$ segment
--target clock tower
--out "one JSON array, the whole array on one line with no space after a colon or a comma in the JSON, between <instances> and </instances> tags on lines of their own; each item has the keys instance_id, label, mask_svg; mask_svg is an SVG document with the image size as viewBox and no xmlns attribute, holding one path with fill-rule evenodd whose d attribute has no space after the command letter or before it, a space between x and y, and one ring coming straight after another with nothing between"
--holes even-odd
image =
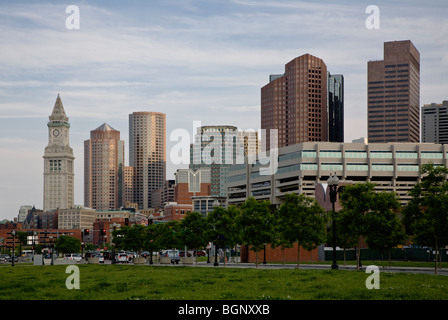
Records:
<instances>
[{"instance_id":1,"label":"clock tower","mask_svg":"<svg viewBox=\"0 0 448 320\"><path fill-rule=\"evenodd\" d=\"M45 150L44 157L44 191L43 208L44 212L56 209L65 209L74 207L74 161L73 150L69 144L69 131L70 125L61 100L59 94L58 95L52 113L49 118L48 127L49 137L48 135L49 142Z\"/></svg>"}]
</instances>

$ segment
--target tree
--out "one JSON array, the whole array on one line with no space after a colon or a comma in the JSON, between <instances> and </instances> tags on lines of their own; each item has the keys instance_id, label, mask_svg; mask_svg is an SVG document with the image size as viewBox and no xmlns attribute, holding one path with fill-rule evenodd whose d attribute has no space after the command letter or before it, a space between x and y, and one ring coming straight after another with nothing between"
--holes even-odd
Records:
<instances>
[{"instance_id":1,"label":"tree","mask_svg":"<svg viewBox=\"0 0 448 320\"><path fill-rule=\"evenodd\" d=\"M400 205L396 195L392 193L381 192L374 195L375 201L375 207L368 213L369 217L369 230L366 242L369 247L381 251L388 251L389 268L391 264L391 259L390 252L392 248L404 242L407 237L402 222L397 213Z\"/></svg>"},{"instance_id":2,"label":"tree","mask_svg":"<svg viewBox=\"0 0 448 320\"><path fill-rule=\"evenodd\" d=\"M239 234L239 229L237 224L240 214L240 210L235 206L231 206L226 209L217 205L214 210L207 215L207 220L209 228L207 239L214 243L214 244L220 248L223 248L235 246L240 241ZM224 262L225 265L225 259Z\"/></svg>"},{"instance_id":3,"label":"tree","mask_svg":"<svg viewBox=\"0 0 448 320\"><path fill-rule=\"evenodd\" d=\"M148 250L150 253L150 264L152 264L153 252L155 252L162 248L159 241L158 240L161 236L161 232L160 224L149 224L145 229L145 234L144 238L143 247L144 250Z\"/></svg>"},{"instance_id":4,"label":"tree","mask_svg":"<svg viewBox=\"0 0 448 320\"><path fill-rule=\"evenodd\" d=\"M178 248L182 246L180 239L180 222L172 220L158 225L159 231L160 231L159 236L157 240L157 244L160 248L165 249L173 248Z\"/></svg>"},{"instance_id":5,"label":"tree","mask_svg":"<svg viewBox=\"0 0 448 320\"><path fill-rule=\"evenodd\" d=\"M349 248L355 247L358 242L359 238L356 233L350 227L351 221L344 220L347 216L343 214L342 210L338 211L339 212L332 213L332 219L337 219L335 224L336 228L336 245L343 248L344 258L344 265L346 265L346 249ZM334 232L333 228L329 228L331 229L327 235L327 241L332 247L333 243L333 232Z\"/></svg>"},{"instance_id":6,"label":"tree","mask_svg":"<svg viewBox=\"0 0 448 320\"><path fill-rule=\"evenodd\" d=\"M357 270L359 270L360 252L360 241L361 237L365 237L367 234L369 229L367 213L375 206L373 197L375 184L370 183L359 183L357 184L344 186L344 188L339 197L343 209L337 213L341 216L341 221L343 221L345 230L352 230L358 241L357 266Z\"/></svg>"},{"instance_id":7,"label":"tree","mask_svg":"<svg viewBox=\"0 0 448 320\"><path fill-rule=\"evenodd\" d=\"M414 235L415 242L421 245L425 245L430 246L435 249L436 254L435 265L435 273L437 276L437 265L439 249L448 243L448 181L447 183L448 168L441 166L435 166L431 163L422 165L420 169L421 174L424 176L421 182L415 185L409 193L412 197L403 211L403 220L408 234Z\"/></svg>"},{"instance_id":8,"label":"tree","mask_svg":"<svg viewBox=\"0 0 448 320\"><path fill-rule=\"evenodd\" d=\"M67 236L64 235L60 236L55 240L54 249L64 254L71 253L79 253L81 248L81 241L78 239L71 236Z\"/></svg>"},{"instance_id":9,"label":"tree","mask_svg":"<svg viewBox=\"0 0 448 320\"><path fill-rule=\"evenodd\" d=\"M145 227L141 225L135 224L131 226L121 226L120 229L113 231L113 236L115 247L119 249L126 250L138 251L142 249L144 245L145 237Z\"/></svg>"},{"instance_id":10,"label":"tree","mask_svg":"<svg viewBox=\"0 0 448 320\"><path fill-rule=\"evenodd\" d=\"M280 219L281 219L279 215L280 214L279 210L275 210L273 214L274 215L273 219L274 221L272 226L273 230L272 234L271 247L274 248L281 247L282 253L282 264L286 263L285 262L285 249L287 248L291 248L293 247L293 243L289 242L283 235L283 231L282 233L283 228L281 222L280 224Z\"/></svg>"},{"instance_id":11,"label":"tree","mask_svg":"<svg viewBox=\"0 0 448 320\"><path fill-rule=\"evenodd\" d=\"M197 256L198 249L204 247L207 243L205 235L207 231L208 224L206 219L201 213L197 212L189 212L184 219L182 219L180 223L181 235L182 241L184 245L195 250ZM197 257L196 259L196 265L197 263Z\"/></svg>"},{"instance_id":12,"label":"tree","mask_svg":"<svg viewBox=\"0 0 448 320\"><path fill-rule=\"evenodd\" d=\"M382 250L388 250L405 240L400 223L394 211L398 210L399 206L398 200L395 194L386 192L375 192L375 184L371 183L360 183L358 184L344 186L344 188L340 195L340 200L343 210L338 212L344 230L349 230L353 231L353 235L358 239L357 266L357 270L359 270L360 252L360 242L362 236L370 247Z\"/></svg>"},{"instance_id":13,"label":"tree","mask_svg":"<svg viewBox=\"0 0 448 320\"><path fill-rule=\"evenodd\" d=\"M270 201L258 201L251 197L250 196L241 207L241 214L239 220L239 227L242 232L241 236L242 242L248 244L256 253L256 267L258 267L259 257L258 252L267 244L271 242L272 238L272 229L271 225L273 221L273 216L270 209Z\"/></svg>"},{"instance_id":14,"label":"tree","mask_svg":"<svg viewBox=\"0 0 448 320\"><path fill-rule=\"evenodd\" d=\"M298 245L297 268L299 269L300 257L300 246L310 251L325 241L326 237L326 229L327 217L323 208L314 200L302 194L291 193L285 195L285 200L278 210L278 220L280 237L288 246L292 246L296 241Z\"/></svg>"}]
</instances>

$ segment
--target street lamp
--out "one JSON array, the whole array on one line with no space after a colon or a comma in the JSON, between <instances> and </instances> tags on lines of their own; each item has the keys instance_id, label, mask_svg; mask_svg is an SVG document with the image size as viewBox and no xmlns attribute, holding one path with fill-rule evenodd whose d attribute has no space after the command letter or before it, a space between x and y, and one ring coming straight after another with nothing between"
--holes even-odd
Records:
<instances>
[{"instance_id":1,"label":"street lamp","mask_svg":"<svg viewBox=\"0 0 448 320\"><path fill-rule=\"evenodd\" d=\"M330 175L330 176L327 181L330 190L330 200L332 204L333 217L332 218L333 243L333 262L331 266L332 269L338 269L338 267L336 259L336 232L335 211L335 203L337 200L337 189L339 182L339 180L335 173L334 175Z\"/></svg>"},{"instance_id":2,"label":"street lamp","mask_svg":"<svg viewBox=\"0 0 448 320\"><path fill-rule=\"evenodd\" d=\"M12 257L12 262L11 266L14 266L14 262L15 256L14 252L15 250L15 239L16 231L14 230L12 230L11 234L13 237L13 242Z\"/></svg>"}]
</instances>

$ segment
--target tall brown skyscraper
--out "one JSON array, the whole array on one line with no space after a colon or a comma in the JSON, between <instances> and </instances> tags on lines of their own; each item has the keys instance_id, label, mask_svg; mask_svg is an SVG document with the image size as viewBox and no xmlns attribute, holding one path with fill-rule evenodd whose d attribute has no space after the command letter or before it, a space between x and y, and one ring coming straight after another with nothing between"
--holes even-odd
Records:
<instances>
[{"instance_id":1,"label":"tall brown skyscraper","mask_svg":"<svg viewBox=\"0 0 448 320\"><path fill-rule=\"evenodd\" d=\"M84 142L84 206L99 210L110 210L120 208L123 204L123 176L124 154L124 141L120 140L120 132L114 129L106 123L90 132L90 139Z\"/></svg>"},{"instance_id":2,"label":"tall brown skyscraper","mask_svg":"<svg viewBox=\"0 0 448 320\"><path fill-rule=\"evenodd\" d=\"M327 84L327 68L323 60L309 54L305 54L294 59L285 65L285 73L281 75L270 75L270 82L261 88L261 128L266 130L266 147L269 149L270 142L268 129L278 129L278 147L286 146L308 141L328 141Z\"/></svg>"},{"instance_id":3,"label":"tall brown skyscraper","mask_svg":"<svg viewBox=\"0 0 448 320\"><path fill-rule=\"evenodd\" d=\"M166 179L166 115L158 112L135 112L129 115L129 133L130 165L133 169L134 178L133 189L134 196L133 202L138 203L139 209L148 209L152 207L151 202L151 191L155 189L159 189L164 186Z\"/></svg>"},{"instance_id":4,"label":"tall brown skyscraper","mask_svg":"<svg viewBox=\"0 0 448 320\"><path fill-rule=\"evenodd\" d=\"M419 109L420 101L420 54L411 41L402 41L384 42L384 60L368 62L368 142L373 143L396 142L420 142L420 113Z\"/></svg>"}]
</instances>

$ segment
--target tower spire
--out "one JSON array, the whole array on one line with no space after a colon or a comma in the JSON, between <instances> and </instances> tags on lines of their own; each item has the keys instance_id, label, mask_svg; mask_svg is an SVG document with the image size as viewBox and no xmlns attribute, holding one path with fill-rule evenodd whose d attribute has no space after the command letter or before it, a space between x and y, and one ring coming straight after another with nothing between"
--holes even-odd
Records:
<instances>
[{"instance_id":1,"label":"tower spire","mask_svg":"<svg viewBox=\"0 0 448 320\"><path fill-rule=\"evenodd\" d=\"M58 94L52 113L49 118L50 121L61 121L67 123L69 119L68 118L66 115L59 93Z\"/></svg>"}]
</instances>

